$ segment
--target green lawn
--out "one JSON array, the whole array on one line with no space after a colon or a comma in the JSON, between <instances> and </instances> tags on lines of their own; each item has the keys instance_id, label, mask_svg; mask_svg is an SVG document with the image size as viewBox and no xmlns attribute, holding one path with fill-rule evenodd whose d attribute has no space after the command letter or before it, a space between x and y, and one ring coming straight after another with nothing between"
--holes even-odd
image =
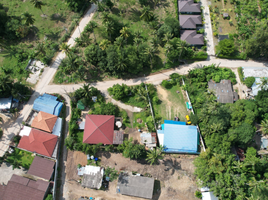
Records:
<instances>
[{"instance_id":1,"label":"green lawn","mask_svg":"<svg viewBox=\"0 0 268 200\"><path fill-rule=\"evenodd\" d=\"M186 108L186 104L187 100L184 97L182 93L183 91L179 85L177 85L168 90L159 85L160 89L158 87L158 96L161 102L160 104L156 105L154 105L155 114L162 117L161 123L165 120L173 120L176 115L178 117L180 121L186 121L185 116L189 113ZM178 90L181 93L177 93Z\"/></svg>"},{"instance_id":2,"label":"green lawn","mask_svg":"<svg viewBox=\"0 0 268 200\"><path fill-rule=\"evenodd\" d=\"M15 148L15 149L13 153L8 155L5 161L11 164L14 164L12 163L17 162L19 166L20 166L26 169L29 169L30 166L33 161L33 160L35 156L33 156L33 153L28 152Z\"/></svg>"}]
</instances>

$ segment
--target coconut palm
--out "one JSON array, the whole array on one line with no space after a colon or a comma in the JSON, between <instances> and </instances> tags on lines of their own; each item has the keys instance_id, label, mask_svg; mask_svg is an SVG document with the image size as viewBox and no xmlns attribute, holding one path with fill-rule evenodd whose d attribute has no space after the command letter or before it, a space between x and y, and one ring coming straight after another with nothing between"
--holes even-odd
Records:
<instances>
[{"instance_id":1,"label":"coconut palm","mask_svg":"<svg viewBox=\"0 0 268 200\"><path fill-rule=\"evenodd\" d=\"M121 37L125 38L126 43L127 45L127 39L130 35L129 28L125 27L123 27L120 31L121 35L119 36L123 36Z\"/></svg>"},{"instance_id":2,"label":"coconut palm","mask_svg":"<svg viewBox=\"0 0 268 200\"><path fill-rule=\"evenodd\" d=\"M42 6L46 4L41 1L37 0L31 0L31 2L34 6L35 8L40 9L43 14L44 15L45 15L42 10Z\"/></svg>"},{"instance_id":3,"label":"coconut palm","mask_svg":"<svg viewBox=\"0 0 268 200\"><path fill-rule=\"evenodd\" d=\"M151 20L153 17L153 13L151 12L150 7L146 6L143 6L142 13L141 11L142 15L140 16L140 20L141 19L147 22L151 21Z\"/></svg>"},{"instance_id":4,"label":"coconut palm","mask_svg":"<svg viewBox=\"0 0 268 200\"><path fill-rule=\"evenodd\" d=\"M62 43L59 48L60 48L60 50L64 52L68 57L70 56L70 52L71 48L70 50L70 45L69 45L66 43Z\"/></svg>"},{"instance_id":5,"label":"coconut palm","mask_svg":"<svg viewBox=\"0 0 268 200\"><path fill-rule=\"evenodd\" d=\"M140 30L136 31L134 34L135 38L142 39L143 38L142 33L142 31Z\"/></svg>"},{"instance_id":6,"label":"coconut palm","mask_svg":"<svg viewBox=\"0 0 268 200\"><path fill-rule=\"evenodd\" d=\"M123 71L127 66L125 63L125 61L124 56L120 53L118 57L118 62L116 64L117 70Z\"/></svg>"},{"instance_id":7,"label":"coconut palm","mask_svg":"<svg viewBox=\"0 0 268 200\"><path fill-rule=\"evenodd\" d=\"M150 57L151 68L153 68L152 64L152 60L154 56L155 52L155 48L151 45L147 48L146 48L144 53Z\"/></svg>"},{"instance_id":8,"label":"coconut palm","mask_svg":"<svg viewBox=\"0 0 268 200\"><path fill-rule=\"evenodd\" d=\"M33 15L28 12L24 12L21 16L21 18L23 22L26 26L33 25L35 21L35 18L34 20Z\"/></svg>"},{"instance_id":9,"label":"coconut palm","mask_svg":"<svg viewBox=\"0 0 268 200\"><path fill-rule=\"evenodd\" d=\"M107 34L109 34L110 39L111 41L111 35L114 31L114 23L111 21L109 21L105 23L104 26L106 30Z\"/></svg>"},{"instance_id":10,"label":"coconut palm","mask_svg":"<svg viewBox=\"0 0 268 200\"><path fill-rule=\"evenodd\" d=\"M164 148L161 144L160 147L155 148L152 150L150 150L147 152L147 156L146 161L147 161L151 164L149 165L157 164L160 159L163 159L163 154L162 156L164 149Z\"/></svg>"},{"instance_id":11,"label":"coconut palm","mask_svg":"<svg viewBox=\"0 0 268 200\"><path fill-rule=\"evenodd\" d=\"M109 40L105 39L101 41L99 45L102 50L104 50L108 48L108 47L111 43Z\"/></svg>"},{"instance_id":12,"label":"coconut palm","mask_svg":"<svg viewBox=\"0 0 268 200\"><path fill-rule=\"evenodd\" d=\"M260 86L257 87L262 89L260 90L267 89L268 81L268 79L265 77L261 77L260 80L262 82L256 84Z\"/></svg>"},{"instance_id":13,"label":"coconut palm","mask_svg":"<svg viewBox=\"0 0 268 200\"><path fill-rule=\"evenodd\" d=\"M134 43L136 46L137 48L141 42L142 44L142 39L140 38L134 38Z\"/></svg>"},{"instance_id":14,"label":"coconut palm","mask_svg":"<svg viewBox=\"0 0 268 200\"><path fill-rule=\"evenodd\" d=\"M166 64L168 54L171 50L172 49L172 45L171 45L167 43L164 47L165 55L165 62Z\"/></svg>"},{"instance_id":15,"label":"coconut palm","mask_svg":"<svg viewBox=\"0 0 268 200\"><path fill-rule=\"evenodd\" d=\"M46 54L45 49L44 43L43 42L39 42L41 43L38 43L36 47L37 53L38 54L42 53L44 56Z\"/></svg>"},{"instance_id":16,"label":"coconut palm","mask_svg":"<svg viewBox=\"0 0 268 200\"><path fill-rule=\"evenodd\" d=\"M172 39L173 35L174 34L168 33L164 34L164 36L163 40L166 44L167 43Z\"/></svg>"},{"instance_id":17,"label":"coconut palm","mask_svg":"<svg viewBox=\"0 0 268 200\"><path fill-rule=\"evenodd\" d=\"M157 5L158 4L159 4L161 0L153 0L154 4L154 9Z\"/></svg>"},{"instance_id":18,"label":"coconut palm","mask_svg":"<svg viewBox=\"0 0 268 200\"><path fill-rule=\"evenodd\" d=\"M263 134L267 135L268 133L268 119L264 120L262 120L261 125L261 130Z\"/></svg>"},{"instance_id":19,"label":"coconut palm","mask_svg":"<svg viewBox=\"0 0 268 200\"><path fill-rule=\"evenodd\" d=\"M179 61L180 60L182 53L185 49L188 49L186 48L190 45L185 41L183 40L179 40L177 43L177 48L181 50L179 57Z\"/></svg>"},{"instance_id":20,"label":"coconut palm","mask_svg":"<svg viewBox=\"0 0 268 200\"><path fill-rule=\"evenodd\" d=\"M111 20L110 16L108 12L102 12L102 21L103 19L102 24L108 23L107 22L111 21Z\"/></svg>"},{"instance_id":21,"label":"coconut palm","mask_svg":"<svg viewBox=\"0 0 268 200\"><path fill-rule=\"evenodd\" d=\"M123 44L123 40L124 41L123 37L119 36L120 37L117 37L114 43L117 47L118 46L119 49L120 47L120 50Z\"/></svg>"},{"instance_id":22,"label":"coconut palm","mask_svg":"<svg viewBox=\"0 0 268 200\"><path fill-rule=\"evenodd\" d=\"M79 26L79 21L80 23L79 19L75 19L74 22L77 26L79 31L80 36L81 36L81 32Z\"/></svg>"},{"instance_id":23,"label":"coconut palm","mask_svg":"<svg viewBox=\"0 0 268 200\"><path fill-rule=\"evenodd\" d=\"M95 43L96 43L96 39L94 31L95 27L96 29L98 25L97 24L95 21L90 21L88 25L88 27L89 27L91 31L89 31L93 33Z\"/></svg>"},{"instance_id":24,"label":"coconut palm","mask_svg":"<svg viewBox=\"0 0 268 200\"><path fill-rule=\"evenodd\" d=\"M157 37L154 37L149 40L149 41L152 46L155 50L157 50L159 45L159 41Z\"/></svg>"}]
</instances>

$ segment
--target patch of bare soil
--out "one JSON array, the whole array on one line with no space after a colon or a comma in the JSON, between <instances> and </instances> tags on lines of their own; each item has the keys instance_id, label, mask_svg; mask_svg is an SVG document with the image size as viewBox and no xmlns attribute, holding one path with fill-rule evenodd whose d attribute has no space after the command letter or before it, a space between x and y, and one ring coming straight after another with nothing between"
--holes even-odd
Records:
<instances>
[{"instance_id":1,"label":"patch of bare soil","mask_svg":"<svg viewBox=\"0 0 268 200\"><path fill-rule=\"evenodd\" d=\"M77 174L77 165L79 164L83 165L81 166L87 165L87 157L84 153L77 151L68 151L68 155L67 162L68 163L66 167L66 180L79 180L80 178Z\"/></svg>"},{"instance_id":2,"label":"patch of bare soil","mask_svg":"<svg viewBox=\"0 0 268 200\"><path fill-rule=\"evenodd\" d=\"M171 106L173 104L169 101L168 96L168 92L161 86L159 85L155 88L157 88L157 92L162 98L161 99L167 102L168 106Z\"/></svg>"},{"instance_id":3,"label":"patch of bare soil","mask_svg":"<svg viewBox=\"0 0 268 200\"><path fill-rule=\"evenodd\" d=\"M194 192L198 189L195 182L196 181L194 175L193 176L194 168L193 161L196 156L192 155L166 155L162 161L158 165L154 165L150 166L143 160L132 160L125 158L119 153L98 153L101 160L101 165L104 167L114 167L118 171L127 171L131 172L134 171L143 175L148 174L152 176L156 180L160 181L161 189L154 192L153 200L179 200L177 199L186 200L193 200L198 199L194 196ZM95 197L96 199L119 200L125 200L140 199L140 198L125 196L120 194L116 194L117 181L115 180L109 184L109 190L106 191L89 189L85 189L80 186L80 184L75 181L71 182L67 182L68 195L69 199L76 199L82 196ZM72 159L67 161L67 168L70 169L76 170L76 163L74 163ZM71 153L67 158L72 157Z\"/></svg>"}]
</instances>

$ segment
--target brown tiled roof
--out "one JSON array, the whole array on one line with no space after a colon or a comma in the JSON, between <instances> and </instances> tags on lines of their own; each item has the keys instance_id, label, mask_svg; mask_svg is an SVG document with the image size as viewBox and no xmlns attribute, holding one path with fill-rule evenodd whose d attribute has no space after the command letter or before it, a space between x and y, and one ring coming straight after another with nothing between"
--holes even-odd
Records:
<instances>
[{"instance_id":1,"label":"brown tiled roof","mask_svg":"<svg viewBox=\"0 0 268 200\"><path fill-rule=\"evenodd\" d=\"M198 34L197 35L196 30L183 30L185 31L181 31L181 40L183 40L192 45L204 45L204 39L202 34Z\"/></svg>"},{"instance_id":2,"label":"brown tiled roof","mask_svg":"<svg viewBox=\"0 0 268 200\"><path fill-rule=\"evenodd\" d=\"M51 180L50 179L53 173L54 169L55 162L51 160L37 156L36 156L33 161L27 173L28 174L33 175L47 180Z\"/></svg>"},{"instance_id":3,"label":"brown tiled roof","mask_svg":"<svg viewBox=\"0 0 268 200\"><path fill-rule=\"evenodd\" d=\"M181 28L190 29L196 29L196 25L201 25L202 23L201 15L179 15L179 20Z\"/></svg>"},{"instance_id":4,"label":"brown tiled roof","mask_svg":"<svg viewBox=\"0 0 268 200\"><path fill-rule=\"evenodd\" d=\"M4 194L0 196L3 196L3 200L43 200L46 192L49 185L49 182L44 181L40 180L35 181L24 177L20 177L20 176L14 174L11 178L6 187Z\"/></svg>"},{"instance_id":5,"label":"brown tiled roof","mask_svg":"<svg viewBox=\"0 0 268 200\"><path fill-rule=\"evenodd\" d=\"M53 128L57 120L57 116L44 112L40 111L37 116L33 119L32 124L31 126L38 129L43 130L50 133L53 131Z\"/></svg>"}]
</instances>

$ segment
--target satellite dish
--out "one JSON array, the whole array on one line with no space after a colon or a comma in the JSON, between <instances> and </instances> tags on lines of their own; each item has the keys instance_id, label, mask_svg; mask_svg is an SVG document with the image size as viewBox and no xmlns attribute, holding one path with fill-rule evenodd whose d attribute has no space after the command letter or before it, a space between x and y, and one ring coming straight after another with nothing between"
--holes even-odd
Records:
<instances>
[{"instance_id":1,"label":"satellite dish","mask_svg":"<svg viewBox=\"0 0 268 200\"><path fill-rule=\"evenodd\" d=\"M118 122L117 120L116 125L118 128L122 127L122 124L119 120Z\"/></svg>"}]
</instances>

